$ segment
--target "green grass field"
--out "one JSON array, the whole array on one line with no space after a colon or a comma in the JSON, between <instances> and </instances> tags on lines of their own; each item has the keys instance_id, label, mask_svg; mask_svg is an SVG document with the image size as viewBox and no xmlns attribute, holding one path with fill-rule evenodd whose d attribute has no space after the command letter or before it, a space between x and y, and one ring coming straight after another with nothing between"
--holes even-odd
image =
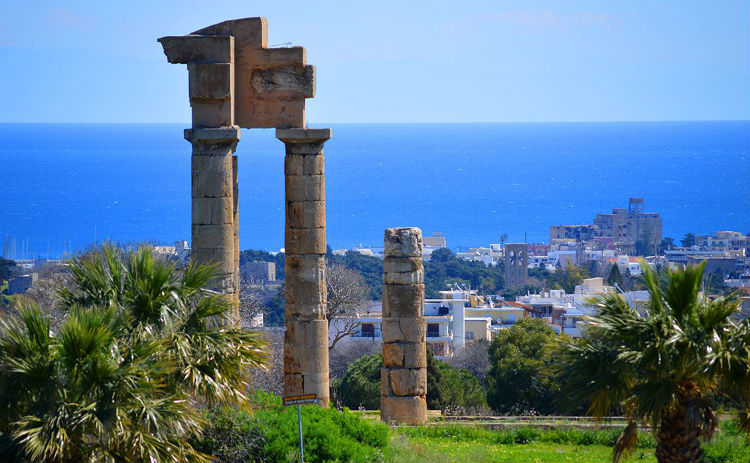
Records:
<instances>
[{"instance_id":1,"label":"green grass field","mask_svg":"<svg viewBox=\"0 0 750 463\"><path fill-rule=\"evenodd\" d=\"M392 435L390 449L391 461L405 463L416 462L488 462L492 463L509 462L519 463L528 462L573 462L577 463L608 462L612 460L612 446L619 430L584 430L569 428L543 431L536 428L524 426L511 430L495 431L463 425L450 425L435 427L396 427ZM750 444L746 438L737 434L735 427L730 423L706 447L706 463L718 463L750 460ZM655 462L654 450L656 442L649 433L641 433L638 447L623 462Z\"/></svg>"}]
</instances>

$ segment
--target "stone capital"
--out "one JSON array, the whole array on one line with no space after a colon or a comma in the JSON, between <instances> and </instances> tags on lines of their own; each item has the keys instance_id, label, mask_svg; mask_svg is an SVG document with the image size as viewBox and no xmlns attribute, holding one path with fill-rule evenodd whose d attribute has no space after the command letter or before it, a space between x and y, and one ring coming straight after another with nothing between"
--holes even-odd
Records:
<instances>
[{"instance_id":1,"label":"stone capital","mask_svg":"<svg viewBox=\"0 0 750 463\"><path fill-rule=\"evenodd\" d=\"M239 126L234 126L214 128L185 129L184 134L184 138L191 143L216 144L227 144L236 143L240 138L241 132Z\"/></svg>"},{"instance_id":2,"label":"stone capital","mask_svg":"<svg viewBox=\"0 0 750 463\"><path fill-rule=\"evenodd\" d=\"M317 128L313 129L301 128L280 128L276 130L276 138L277 138L286 144L317 144L322 143L330 139L332 135L332 130L329 128Z\"/></svg>"}]
</instances>

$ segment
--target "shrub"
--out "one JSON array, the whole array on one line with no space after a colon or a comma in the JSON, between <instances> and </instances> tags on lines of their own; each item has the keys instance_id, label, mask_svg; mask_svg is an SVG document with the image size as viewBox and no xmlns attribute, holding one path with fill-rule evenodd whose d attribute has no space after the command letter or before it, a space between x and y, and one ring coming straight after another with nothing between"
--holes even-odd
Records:
<instances>
[{"instance_id":1,"label":"shrub","mask_svg":"<svg viewBox=\"0 0 750 463\"><path fill-rule=\"evenodd\" d=\"M357 409L361 408L373 410L379 409L380 405L381 387L380 383L381 379L381 369L383 366L381 354L378 353L360 358L350 365L346 373L342 379L338 388L340 401L343 405L353 409Z\"/></svg>"},{"instance_id":2,"label":"shrub","mask_svg":"<svg viewBox=\"0 0 750 463\"><path fill-rule=\"evenodd\" d=\"M298 460L298 435L296 407L284 407L265 399L266 406L251 413L234 409L215 410L209 414L210 425L201 438L195 440L194 446L202 451L213 455L219 462L226 463L253 462L257 463L274 462L293 462ZM302 417L305 460L311 462L376 462L385 460L390 432L387 426L366 420L345 409L341 411L305 405L302 409Z\"/></svg>"},{"instance_id":3,"label":"shrub","mask_svg":"<svg viewBox=\"0 0 750 463\"><path fill-rule=\"evenodd\" d=\"M0 461L46 462L139 461L177 462L206 460L185 441L190 434L199 433L204 423L193 403L225 405L246 402L244 370L264 364L264 344L256 335L219 322L233 313L231 303L206 288L216 273L211 267L192 265L182 272L166 262L155 261L146 246L129 255L107 246L102 250L66 262L74 285L60 290L60 299L69 314L58 332L51 332L50 320L33 303L22 304L12 317L0 319Z\"/></svg>"},{"instance_id":4,"label":"shrub","mask_svg":"<svg viewBox=\"0 0 750 463\"><path fill-rule=\"evenodd\" d=\"M428 348L427 357L427 404L429 409L438 409L450 414L470 412L486 408L484 392L479 383L478 379L466 370L454 367L436 359ZM339 396L342 404L351 408L361 408L373 410L380 408L382 355L378 353L360 358L350 366L341 382L337 384Z\"/></svg>"}]
</instances>

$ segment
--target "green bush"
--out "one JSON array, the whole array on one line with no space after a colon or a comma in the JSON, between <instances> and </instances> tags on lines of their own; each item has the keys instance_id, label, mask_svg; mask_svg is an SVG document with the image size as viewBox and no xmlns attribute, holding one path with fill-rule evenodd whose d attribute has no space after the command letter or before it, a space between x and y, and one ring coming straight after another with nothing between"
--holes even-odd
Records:
<instances>
[{"instance_id":1,"label":"green bush","mask_svg":"<svg viewBox=\"0 0 750 463\"><path fill-rule=\"evenodd\" d=\"M277 400L265 400L265 406L251 413L235 409L219 410L210 413L209 419L210 425L201 438L196 440L195 447L215 457L219 462L226 463L253 462L257 463L274 462L293 462L299 460L297 417L296 407L281 407ZM324 409L316 406L303 406L302 416L305 462L376 462L385 460L390 432L387 426L366 420L347 410Z\"/></svg>"},{"instance_id":2,"label":"green bush","mask_svg":"<svg viewBox=\"0 0 750 463\"><path fill-rule=\"evenodd\" d=\"M497 412L507 414L525 414L536 413L545 415L558 412L555 402L559 396L560 387L553 375L551 366L553 358L547 346L556 336L552 328L540 319L522 318L510 328L500 331L491 342L488 352L490 365L487 375L487 402Z\"/></svg>"},{"instance_id":3,"label":"green bush","mask_svg":"<svg viewBox=\"0 0 750 463\"><path fill-rule=\"evenodd\" d=\"M383 366L381 354L375 354L362 357L350 365L345 375L342 379L338 387L339 398L344 406L354 409L362 408L372 410L376 410L380 408L381 385L381 369Z\"/></svg>"},{"instance_id":4,"label":"green bush","mask_svg":"<svg viewBox=\"0 0 750 463\"><path fill-rule=\"evenodd\" d=\"M480 385L478 379L466 370L457 368L436 359L428 348L427 357L427 404L429 409L438 409L450 414L457 412L464 414L487 408L483 390ZM382 354L374 354L359 359L351 364L345 375L337 386L339 397L343 405L355 409L361 408L375 410L380 408Z\"/></svg>"},{"instance_id":5,"label":"green bush","mask_svg":"<svg viewBox=\"0 0 750 463\"><path fill-rule=\"evenodd\" d=\"M523 426L499 431L467 426L447 425L449 426L414 428L406 429L401 432L410 437L422 437L448 439L459 441L470 441L479 443L508 445L519 444L527 444L539 441L542 442L583 446L594 445L613 446L622 429L607 429L585 430L570 428L564 428L545 430L531 426ZM640 433L637 448L655 448L656 444L653 436L647 433Z\"/></svg>"},{"instance_id":6,"label":"green bush","mask_svg":"<svg viewBox=\"0 0 750 463\"><path fill-rule=\"evenodd\" d=\"M458 368L436 359L429 348L427 354L427 408L440 410L449 415L461 415L474 414L479 411L484 411L487 407L484 390L481 386L478 379L467 370Z\"/></svg>"},{"instance_id":7,"label":"green bush","mask_svg":"<svg viewBox=\"0 0 750 463\"><path fill-rule=\"evenodd\" d=\"M704 445L704 450L703 463L727 463L748 461L750 458L750 442L747 437L736 435L732 436L728 435L722 436L721 435L709 443Z\"/></svg>"}]
</instances>

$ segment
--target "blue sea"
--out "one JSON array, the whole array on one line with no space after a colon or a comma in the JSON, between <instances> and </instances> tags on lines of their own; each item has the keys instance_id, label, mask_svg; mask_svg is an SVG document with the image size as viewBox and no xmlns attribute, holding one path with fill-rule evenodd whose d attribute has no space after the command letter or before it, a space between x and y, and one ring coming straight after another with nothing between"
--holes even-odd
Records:
<instances>
[{"instance_id":1,"label":"blue sea","mask_svg":"<svg viewBox=\"0 0 750 463\"><path fill-rule=\"evenodd\" d=\"M327 218L329 246L336 248L364 245L382 246L383 229L394 226L419 226L425 234L444 233L451 248L487 245L506 233L509 241L547 242L549 225L591 223L597 213L626 207L630 196L644 197L646 211L662 214L665 235L679 238L688 232L709 233L719 230L750 231L750 121L730 122L452 124L333 124L333 137L326 145ZM15 241L18 258L25 247L27 256L56 256L101 240L166 243L190 238L190 144L184 140L182 124L0 124L0 251ZM284 216L283 144L275 139L273 130L243 130L239 147L240 235L241 249L277 250L283 246Z\"/></svg>"}]
</instances>

